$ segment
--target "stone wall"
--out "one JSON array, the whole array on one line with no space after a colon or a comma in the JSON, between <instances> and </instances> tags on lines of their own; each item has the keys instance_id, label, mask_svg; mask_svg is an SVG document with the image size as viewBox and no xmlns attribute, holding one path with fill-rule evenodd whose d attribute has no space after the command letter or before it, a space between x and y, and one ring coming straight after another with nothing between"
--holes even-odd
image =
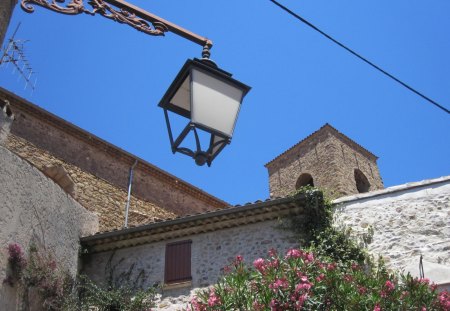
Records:
<instances>
[{"instance_id":1,"label":"stone wall","mask_svg":"<svg viewBox=\"0 0 450 311\"><path fill-rule=\"evenodd\" d=\"M309 174L313 177L314 185L324 190L329 196L338 197L358 193L355 180L354 173L355 169L359 169L367 178L371 186L370 191L384 188L376 162L377 158L369 152L327 124L319 130L308 137L270 162L266 165L269 175L269 185L271 197L283 197L296 191L296 183L301 174L305 173Z\"/></svg>"},{"instance_id":2,"label":"stone wall","mask_svg":"<svg viewBox=\"0 0 450 311\"><path fill-rule=\"evenodd\" d=\"M17 2L17 0L4 0L0 1L0 46L3 46L3 42L5 38L6 31L7 31L11 16L15 6Z\"/></svg>"},{"instance_id":3,"label":"stone wall","mask_svg":"<svg viewBox=\"0 0 450 311\"><path fill-rule=\"evenodd\" d=\"M17 287L13 288L1 281L5 279L8 262L6 248L9 243L18 243L27 251L32 240L38 247L43 248L54 255L58 262L74 276L77 272L78 265L79 241L80 236L90 235L98 231L98 217L85 209L68 195L57 185L34 167L5 148L0 146L0 258L0 305L2 310L16 310Z\"/></svg>"},{"instance_id":4,"label":"stone wall","mask_svg":"<svg viewBox=\"0 0 450 311\"><path fill-rule=\"evenodd\" d=\"M284 253L289 248L298 246L298 241L293 237L291 232L278 229L278 221L266 221L217 231L184 237L179 240L192 240L191 250L192 254L192 285L182 289L165 290L163 296L164 300L160 305L169 307L171 301L181 295L188 295L193 288L203 287L215 283L221 273L221 269L231 262L238 255L242 255L245 261L251 264L253 260L259 257L266 257L269 249L274 248ZM131 277L132 281L141 271L145 271L146 277L142 284L145 288L164 281L165 249L167 243L174 242L178 240L167 240L166 241L119 249L114 252L104 252L91 254L84 267L84 272L98 282L103 282L108 271L107 267L115 266L114 274L119 275L134 267L134 271ZM108 266L112 255L112 260Z\"/></svg>"},{"instance_id":5,"label":"stone wall","mask_svg":"<svg viewBox=\"0 0 450 311\"><path fill-rule=\"evenodd\" d=\"M381 255L387 262L390 267L398 269L403 269L411 264L418 269L420 255L422 254L425 261L438 264L444 267L450 265L450 176L442 178L397 186L370 193L342 198L335 201L338 207L337 218L337 224L344 224L352 229L355 235L361 235L367 232L369 227L374 228L373 242L369 244L369 251L376 256ZM450 276L447 277L450 282Z\"/></svg>"},{"instance_id":6,"label":"stone wall","mask_svg":"<svg viewBox=\"0 0 450 311\"><path fill-rule=\"evenodd\" d=\"M173 214L182 215L190 214L223 208L229 205L228 204L174 176L119 148L91 134L5 90L0 88L0 100L5 99L10 102L12 111L15 115L15 120L11 127L11 134L28 142L41 150L45 151L64 162L98 178L119 189L126 190L128 184L129 168L138 160L134 173L133 193L135 197L160 207Z\"/></svg>"},{"instance_id":7,"label":"stone wall","mask_svg":"<svg viewBox=\"0 0 450 311\"><path fill-rule=\"evenodd\" d=\"M85 171L74 165L65 162L46 151L38 148L29 142L14 135L10 134L6 142L6 147L28 161L41 170L45 167L57 165L62 165L76 185L75 195L75 199L87 209L98 215L100 222L100 231L110 230L123 227L125 216L125 206L127 198L127 192L123 189L109 183L103 179L97 177ZM174 214L164 210L152 203L133 196L132 195L130 205L129 225L133 226L149 222L158 219L174 218Z\"/></svg>"}]
</instances>

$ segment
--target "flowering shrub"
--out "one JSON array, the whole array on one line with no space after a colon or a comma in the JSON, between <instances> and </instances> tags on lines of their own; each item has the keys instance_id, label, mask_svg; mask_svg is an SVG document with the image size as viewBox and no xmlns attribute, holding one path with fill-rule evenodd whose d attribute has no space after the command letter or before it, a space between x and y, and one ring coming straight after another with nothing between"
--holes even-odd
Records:
<instances>
[{"instance_id":1,"label":"flowering shrub","mask_svg":"<svg viewBox=\"0 0 450 311\"><path fill-rule=\"evenodd\" d=\"M24 253L20 245L13 243L8 246L9 259L8 260L12 273L3 282L13 286L15 281L21 285L20 288L23 292L23 301L27 302L28 289L34 289L38 293L42 303L42 310L53 311L88 311L94 309L100 311L147 311L154 306L154 301L156 289L152 287L145 290L135 288L126 282L122 282L119 287L111 286L105 287L99 286L92 282L89 278L82 276L78 279L71 277L67 271L57 264L52 255L47 251L43 251L39 249L32 243L29 250L29 257L26 261Z\"/></svg>"},{"instance_id":2,"label":"flowering shrub","mask_svg":"<svg viewBox=\"0 0 450 311\"><path fill-rule=\"evenodd\" d=\"M27 262L25 258L24 253L20 245L16 243L10 243L7 248L8 252L8 262L10 266L11 270L11 274L7 276L3 282L12 286L14 285L14 281L20 279L22 272L26 266Z\"/></svg>"},{"instance_id":3,"label":"flowering shrub","mask_svg":"<svg viewBox=\"0 0 450 311\"><path fill-rule=\"evenodd\" d=\"M190 307L192 311L226 310L270 310L274 311L289 310L372 310L376 311L387 310L424 310L450 311L450 296L446 291L438 294L434 285L430 285L427 279L412 278L409 274L405 276L389 273L381 262L376 270L367 271L355 262L344 264L319 259L311 252L298 249L290 249L284 256L280 256L273 250L269 252L268 259L259 258L254 261L252 266L245 264L242 257L238 256L225 271L228 271L213 288L198 293L191 302Z\"/></svg>"}]
</instances>

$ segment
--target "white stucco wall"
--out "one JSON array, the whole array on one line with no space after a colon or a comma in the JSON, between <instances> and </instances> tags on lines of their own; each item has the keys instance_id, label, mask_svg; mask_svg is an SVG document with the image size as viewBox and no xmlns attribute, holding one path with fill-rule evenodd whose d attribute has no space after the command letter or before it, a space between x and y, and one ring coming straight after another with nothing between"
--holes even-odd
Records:
<instances>
[{"instance_id":1,"label":"white stucco wall","mask_svg":"<svg viewBox=\"0 0 450 311\"><path fill-rule=\"evenodd\" d=\"M79 237L95 233L98 229L98 217L85 209L51 180L30 164L1 146L0 147L0 266L0 310L16 310L16 291L2 282L6 276L6 270L8 262L7 247L9 243L19 243L26 252L31 241L35 242L40 247L44 247L55 256L56 261L75 275L77 271L79 246Z\"/></svg>"},{"instance_id":2,"label":"white stucco wall","mask_svg":"<svg viewBox=\"0 0 450 311\"><path fill-rule=\"evenodd\" d=\"M356 235L365 233L370 225L374 230L373 242L369 246L369 250L374 256L382 255L390 267L411 272L416 276L418 271L420 255L423 255L425 272L427 269L426 262L434 263L441 266L443 272L450 267L450 176L397 186L378 191L341 198L335 201L337 208L336 220L351 228ZM436 283L444 284L450 281L450 275L443 275L442 278L434 277Z\"/></svg>"}]
</instances>

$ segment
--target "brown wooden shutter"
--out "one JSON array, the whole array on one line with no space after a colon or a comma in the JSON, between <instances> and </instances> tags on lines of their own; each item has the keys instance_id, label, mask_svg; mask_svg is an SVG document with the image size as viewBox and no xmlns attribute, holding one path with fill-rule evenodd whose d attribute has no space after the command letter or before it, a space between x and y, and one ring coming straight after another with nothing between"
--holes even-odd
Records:
<instances>
[{"instance_id":1,"label":"brown wooden shutter","mask_svg":"<svg viewBox=\"0 0 450 311\"><path fill-rule=\"evenodd\" d=\"M166 245L165 262L165 283L175 283L179 282L188 281L192 279L191 274L191 247L192 241L188 239L187 241L183 241L172 243Z\"/></svg>"}]
</instances>

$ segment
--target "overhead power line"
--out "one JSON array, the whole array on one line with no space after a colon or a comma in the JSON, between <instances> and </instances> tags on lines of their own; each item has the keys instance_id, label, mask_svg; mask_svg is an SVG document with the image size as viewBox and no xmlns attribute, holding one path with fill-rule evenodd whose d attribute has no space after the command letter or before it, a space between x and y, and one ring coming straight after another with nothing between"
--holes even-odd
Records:
<instances>
[{"instance_id":1,"label":"overhead power line","mask_svg":"<svg viewBox=\"0 0 450 311\"><path fill-rule=\"evenodd\" d=\"M410 86L370 61L356 52L340 42L332 37L309 22L291 10L274 0L269 0L273 3L294 17L313 29L321 34L333 42L346 50L355 56L387 76L400 84L424 99L442 110L448 114L450 114L450 110L446 108Z\"/></svg>"}]
</instances>

